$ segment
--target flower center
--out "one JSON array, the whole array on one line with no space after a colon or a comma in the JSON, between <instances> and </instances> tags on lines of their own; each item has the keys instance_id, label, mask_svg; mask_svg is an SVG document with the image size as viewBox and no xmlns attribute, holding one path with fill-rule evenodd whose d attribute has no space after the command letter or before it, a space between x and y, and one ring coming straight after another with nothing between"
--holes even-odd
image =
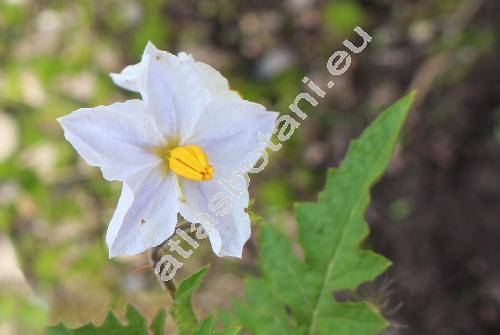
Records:
<instances>
[{"instance_id":1,"label":"flower center","mask_svg":"<svg viewBox=\"0 0 500 335\"><path fill-rule=\"evenodd\" d=\"M180 146L175 148L169 152L168 165L171 170L178 175L194 181L207 181L212 179L212 175L214 171L212 167L209 163L206 155L201 148L195 145L187 145L185 146Z\"/></svg>"}]
</instances>

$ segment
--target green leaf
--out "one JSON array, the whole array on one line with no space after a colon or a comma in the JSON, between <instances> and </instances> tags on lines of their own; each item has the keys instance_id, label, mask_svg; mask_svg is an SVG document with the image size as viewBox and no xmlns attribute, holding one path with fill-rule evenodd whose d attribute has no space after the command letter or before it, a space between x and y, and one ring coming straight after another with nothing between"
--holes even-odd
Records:
<instances>
[{"instance_id":1,"label":"green leaf","mask_svg":"<svg viewBox=\"0 0 500 335\"><path fill-rule=\"evenodd\" d=\"M176 322L177 328L181 335L187 334L192 334L197 327L197 320L192 308L191 297L192 295L199 287L203 278L209 270L209 266L207 265L182 281L177 290L175 295L175 299L172 313Z\"/></svg>"},{"instance_id":2,"label":"green leaf","mask_svg":"<svg viewBox=\"0 0 500 335\"><path fill-rule=\"evenodd\" d=\"M198 328L194 333L194 335L212 335L214 331L216 318L214 313L210 316L206 319L200 322Z\"/></svg>"},{"instance_id":3,"label":"green leaf","mask_svg":"<svg viewBox=\"0 0 500 335\"><path fill-rule=\"evenodd\" d=\"M107 318L101 326L96 326L90 323L75 329L69 329L62 323L47 329L46 335L150 335L151 333L155 335L165 335L166 311L162 308L153 319L148 331L145 318L132 306L128 304L126 314L127 324L123 325L117 318L113 312L109 312ZM192 295L199 287L203 278L209 270L208 265L199 270L195 273L183 280L176 292L172 313L176 321L177 330L176 334L187 335L238 335L241 327L229 327L219 332L215 331L216 317L215 312L205 320L198 322L193 310L191 300Z\"/></svg>"},{"instance_id":4,"label":"green leaf","mask_svg":"<svg viewBox=\"0 0 500 335\"><path fill-rule=\"evenodd\" d=\"M215 331L216 317L216 312L215 312L203 321L198 322L193 310L191 300L192 295L199 287L204 277L209 269L209 265L207 265L190 276L183 280L176 292L172 313L176 322L178 333L182 335L235 335L239 334L241 327L238 326L225 328L219 332Z\"/></svg>"},{"instance_id":5,"label":"green leaf","mask_svg":"<svg viewBox=\"0 0 500 335\"><path fill-rule=\"evenodd\" d=\"M241 328L242 327L235 326L237 327L232 327L226 328L226 329L219 332L215 332L216 335L236 335L240 334Z\"/></svg>"},{"instance_id":6,"label":"green leaf","mask_svg":"<svg viewBox=\"0 0 500 335\"><path fill-rule=\"evenodd\" d=\"M333 293L341 290L354 289L364 282L372 280L385 271L390 264L387 259L369 250L361 249L360 245L370 232L364 218L364 213L369 203L371 187L381 175L389 162L400 131L414 97L413 93L398 101L386 110L367 128L359 139L353 141L346 157L338 169L329 171L324 191L319 194L317 202L297 204L296 211L298 230L298 241L304 253L304 262L298 258L287 237L272 226L263 224L260 239L260 265L262 272L262 278L248 280L245 287L246 300L234 303L233 324L241 324L253 334L363 335L377 334L387 326L387 321L383 319L376 307L365 302L353 302L339 303L334 300Z\"/></svg>"},{"instance_id":7,"label":"green leaf","mask_svg":"<svg viewBox=\"0 0 500 335\"><path fill-rule=\"evenodd\" d=\"M145 319L132 305L128 305L126 313L127 324L123 325L117 318L113 312L109 312L104 322L100 327L90 323L75 329L69 329L62 323L48 328L46 334L49 335L148 335L148 332ZM164 329L165 323L165 311L161 310L156 316L150 328L155 335L163 335L165 331Z\"/></svg>"},{"instance_id":8,"label":"green leaf","mask_svg":"<svg viewBox=\"0 0 500 335\"><path fill-rule=\"evenodd\" d=\"M122 325L113 312L109 312L107 317L103 324L98 327L91 323L85 325L76 329L71 330L61 323L55 327L49 328L48 333L50 335L62 334L73 335L116 335L122 334L125 335L147 335L146 321L132 305L127 306L126 318L128 322L127 325Z\"/></svg>"},{"instance_id":9,"label":"green leaf","mask_svg":"<svg viewBox=\"0 0 500 335\"><path fill-rule=\"evenodd\" d=\"M256 279L248 279L245 286L246 296L246 301L240 303L236 303L234 307L239 319L239 321L244 328L255 334L293 334L293 326L290 322L287 313L282 304L274 295L271 289L261 281Z\"/></svg>"},{"instance_id":10,"label":"green leaf","mask_svg":"<svg viewBox=\"0 0 500 335\"><path fill-rule=\"evenodd\" d=\"M160 309L154 318L150 326L150 330L152 331L154 335L164 335L164 332L166 324L166 313L165 309Z\"/></svg>"}]
</instances>

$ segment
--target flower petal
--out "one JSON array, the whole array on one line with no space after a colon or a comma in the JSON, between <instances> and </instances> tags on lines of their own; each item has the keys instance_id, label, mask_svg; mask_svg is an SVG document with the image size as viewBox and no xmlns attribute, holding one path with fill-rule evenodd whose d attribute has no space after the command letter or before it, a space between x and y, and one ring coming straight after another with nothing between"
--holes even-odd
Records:
<instances>
[{"instance_id":1,"label":"flower petal","mask_svg":"<svg viewBox=\"0 0 500 335\"><path fill-rule=\"evenodd\" d=\"M202 224L207 233L214 252L218 257L228 256L241 258L243 247L250 236L251 230L249 217L245 210L248 207L249 199L248 191L246 189L236 196L228 192L216 179L205 182L196 182L185 179L181 179L181 187L187 202L180 204L180 213L188 222ZM231 206L225 215L220 214L213 210L216 201L220 201L222 196L227 198ZM225 213L225 211L219 208L220 212ZM210 216L211 220L207 219Z\"/></svg>"},{"instance_id":2,"label":"flower petal","mask_svg":"<svg viewBox=\"0 0 500 335\"><path fill-rule=\"evenodd\" d=\"M127 66L119 73L110 73L110 76L116 85L125 89L135 92L139 92L139 83L143 78L147 72L150 55L157 50L155 46L150 42L148 42L139 63Z\"/></svg>"},{"instance_id":3,"label":"flower petal","mask_svg":"<svg viewBox=\"0 0 500 335\"><path fill-rule=\"evenodd\" d=\"M142 62L136 64L127 66L119 73L110 73L110 76L116 85L128 90L135 92L139 91L137 84L138 79L145 70L146 65L144 61L140 61Z\"/></svg>"},{"instance_id":4,"label":"flower petal","mask_svg":"<svg viewBox=\"0 0 500 335\"><path fill-rule=\"evenodd\" d=\"M161 51L156 49L150 52L150 61L147 74L146 87L140 91L143 97L153 118L157 123L159 128L167 133L174 127L174 133L177 140L181 142L186 138L190 136L193 128L211 97L210 93L204 86L200 79L192 68L185 64L177 57L169 53Z\"/></svg>"},{"instance_id":5,"label":"flower petal","mask_svg":"<svg viewBox=\"0 0 500 335\"><path fill-rule=\"evenodd\" d=\"M199 61L195 61L192 55L182 52L181 51L178 55L182 62L188 65L194 69L207 89L215 96L230 95L234 95L235 97L239 97L238 93L234 91L230 90L229 84L226 78L218 71L209 65Z\"/></svg>"},{"instance_id":6,"label":"flower petal","mask_svg":"<svg viewBox=\"0 0 500 335\"><path fill-rule=\"evenodd\" d=\"M65 137L89 165L100 167L106 180L119 180L124 181L129 176L147 167L151 167L158 163L159 159L149 149L161 144L160 139L148 115L144 111L144 104L139 100L130 100L123 103L117 103L107 106L101 106L94 108L84 108L57 119L64 130Z\"/></svg>"},{"instance_id":7,"label":"flower petal","mask_svg":"<svg viewBox=\"0 0 500 335\"><path fill-rule=\"evenodd\" d=\"M254 103L236 97L219 97L213 99L207 107L195 126L192 137L186 140L186 144L194 144L200 146L205 152L214 168L221 166L230 169L234 172L241 171L246 172L255 165L265 148L259 141L259 133L266 137L272 133L278 113L266 111L262 105ZM254 150L258 153L249 155ZM244 162L248 157L248 163Z\"/></svg>"},{"instance_id":8,"label":"flower petal","mask_svg":"<svg viewBox=\"0 0 500 335\"><path fill-rule=\"evenodd\" d=\"M195 60L191 55L184 52L180 52L177 57L183 64L187 65L195 71L201 80L204 86L215 96L226 95L224 94L239 96L235 91L230 90L229 84L226 78L218 71L209 65L205 63ZM138 82L140 81L140 78L147 69L149 59L159 51L151 42L148 42L140 62L136 64L127 66L119 73L110 73L111 78L116 85L128 90L135 92L139 92Z\"/></svg>"},{"instance_id":9,"label":"flower petal","mask_svg":"<svg viewBox=\"0 0 500 335\"><path fill-rule=\"evenodd\" d=\"M133 192L129 186L124 182L122 186L122 191L112 218L108 226L108 229L106 235L106 242L109 248L113 244L119 231L125 216L133 202L134 198Z\"/></svg>"},{"instance_id":10,"label":"flower petal","mask_svg":"<svg viewBox=\"0 0 500 335\"><path fill-rule=\"evenodd\" d=\"M131 184L124 184L122 192L117 208L111 221L106 239L108 245L110 257L121 255L133 255L139 253L162 243L173 234L177 223L177 216L179 204L179 190L173 173L165 175L160 166L151 170L139 173Z\"/></svg>"},{"instance_id":11,"label":"flower petal","mask_svg":"<svg viewBox=\"0 0 500 335\"><path fill-rule=\"evenodd\" d=\"M119 74L110 74L114 82L122 87L138 91L147 105L147 109L166 141L173 139L180 141L191 135L191 130L211 97L211 93L205 86L195 69L184 62L178 57L170 53L157 49L152 43L148 42L140 63L127 67Z\"/></svg>"}]
</instances>

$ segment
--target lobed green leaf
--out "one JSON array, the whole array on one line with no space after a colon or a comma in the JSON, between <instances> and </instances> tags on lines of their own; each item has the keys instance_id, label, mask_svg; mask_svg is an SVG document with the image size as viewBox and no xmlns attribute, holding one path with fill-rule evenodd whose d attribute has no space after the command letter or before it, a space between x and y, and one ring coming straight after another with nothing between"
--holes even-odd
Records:
<instances>
[{"instance_id":1,"label":"lobed green leaf","mask_svg":"<svg viewBox=\"0 0 500 335\"><path fill-rule=\"evenodd\" d=\"M180 335L188 334L192 334L193 330L197 328L197 320L192 307L191 299L192 295L199 287L203 278L209 270L209 266L205 266L190 276L183 280L176 291L174 304L172 312Z\"/></svg>"},{"instance_id":2,"label":"lobed green leaf","mask_svg":"<svg viewBox=\"0 0 500 335\"><path fill-rule=\"evenodd\" d=\"M97 326L91 323L75 329L69 329L62 323L48 328L46 334L49 335L148 335L148 332L145 318L131 305L127 306L126 316L127 324L123 325L117 318L113 312L109 312L105 320L101 326ZM161 314L161 311L155 318L151 327L154 328L153 332L155 335L164 334L164 322L162 324L158 319L160 315L165 316L165 313Z\"/></svg>"},{"instance_id":3,"label":"lobed green leaf","mask_svg":"<svg viewBox=\"0 0 500 335\"><path fill-rule=\"evenodd\" d=\"M260 238L261 253L260 262L263 277L247 281L245 301L236 302L234 308L233 323L240 323L253 334L362 335L376 334L386 327L387 323L376 308L364 302L337 303L332 294L340 290L354 289L364 282L372 280L382 273L390 266L390 262L382 256L359 247L370 231L363 217L370 200L370 188L379 178L388 164L401 129L414 97L412 92L388 108L365 130L360 138L353 141L346 157L338 169L329 171L325 187L318 197L318 201L298 204L296 208L298 231L298 242L304 254L304 260L299 259L288 238L271 225L263 225Z\"/></svg>"}]
</instances>

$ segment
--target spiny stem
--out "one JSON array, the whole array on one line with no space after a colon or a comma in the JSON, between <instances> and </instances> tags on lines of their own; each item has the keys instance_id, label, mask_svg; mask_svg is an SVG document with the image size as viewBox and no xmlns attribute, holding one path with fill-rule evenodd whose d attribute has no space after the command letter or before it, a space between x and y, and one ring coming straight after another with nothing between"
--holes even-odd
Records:
<instances>
[{"instance_id":1,"label":"spiny stem","mask_svg":"<svg viewBox=\"0 0 500 335\"><path fill-rule=\"evenodd\" d=\"M171 280L164 282L162 280L162 282L164 286L167 290L171 296L174 301L176 294L177 286L172 278Z\"/></svg>"},{"instance_id":2,"label":"spiny stem","mask_svg":"<svg viewBox=\"0 0 500 335\"><path fill-rule=\"evenodd\" d=\"M187 230L189 227L190 229L191 223L187 222L183 222L185 223L180 224L177 228L182 230L189 234L189 232Z\"/></svg>"},{"instance_id":3,"label":"spiny stem","mask_svg":"<svg viewBox=\"0 0 500 335\"><path fill-rule=\"evenodd\" d=\"M167 290L174 300L177 287L173 279L166 281L161 280L160 275L161 271L157 273L156 270L156 266L167 253L168 252L166 246L168 242L173 236L171 237L158 246L152 248L150 252L150 263L151 263L149 267L144 267L144 269L151 268L155 275L161 283L163 287ZM191 223L187 222L180 216L178 216L178 228L184 231L188 235L191 233L188 228L191 226Z\"/></svg>"},{"instance_id":4,"label":"spiny stem","mask_svg":"<svg viewBox=\"0 0 500 335\"><path fill-rule=\"evenodd\" d=\"M151 268L153 272L162 285L168 292L172 299L175 299L175 295L177 287L173 279L166 281L161 280L160 276L161 270L158 274L156 271L156 267L166 253L164 247L168 240L163 243L157 246L152 248L150 252L150 256Z\"/></svg>"}]
</instances>

